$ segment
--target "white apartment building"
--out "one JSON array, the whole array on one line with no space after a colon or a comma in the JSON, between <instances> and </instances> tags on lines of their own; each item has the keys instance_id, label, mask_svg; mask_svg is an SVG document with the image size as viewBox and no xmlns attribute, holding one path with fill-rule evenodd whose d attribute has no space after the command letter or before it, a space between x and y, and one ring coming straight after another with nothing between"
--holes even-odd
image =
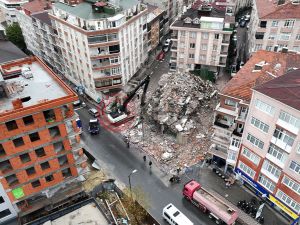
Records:
<instances>
[{"instance_id":1,"label":"white apartment building","mask_svg":"<svg viewBox=\"0 0 300 225\"><path fill-rule=\"evenodd\" d=\"M10 25L14 22L17 22L16 14L17 12L16 8L20 7L25 3L29 1L27 0L21 0L17 1L11 0L0 0L0 10L2 14L2 19L9 25ZM0 22L2 22L1 20Z\"/></svg>"},{"instance_id":2,"label":"white apartment building","mask_svg":"<svg viewBox=\"0 0 300 225\"><path fill-rule=\"evenodd\" d=\"M122 1L110 0L106 2L100 2L89 0L73 6L62 3L54 3L53 10L50 15L58 38L58 44L61 48L65 67L65 76L76 85L82 88L90 97L99 102L105 93L112 89L119 89L140 69L147 57L147 8L137 0L124 0Z\"/></svg>"},{"instance_id":3,"label":"white apartment building","mask_svg":"<svg viewBox=\"0 0 300 225\"><path fill-rule=\"evenodd\" d=\"M295 222L299 218L300 210L300 130L300 95L299 97L300 84L299 80L300 70L292 70L286 74L265 83L254 88L247 118L241 144L236 171L244 181L246 185L261 195L264 194L267 196L267 202L278 211L285 214Z\"/></svg>"},{"instance_id":4,"label":"white apartment building","mask_svg":"<svg viewBox=\"0 0 300 225\"><path fill-rule=\"evenodd\" d=\"M189 8L184 12L180 19L176 20L171 26L173 44L171 49L172 53L170 62L172 70L185 71L201 69L205 68L211 71L217 71L221 67L225 67L226 63L231 34L233 30L234 18L229 8L222 6L218 6L218 2L214 2L211 4L198 0Z\"/></svg>"},{"instance_id":5,"label":"white apartment building","mask_svg":"<svg viewBox=\"0 0 300 225\"><path fill-rule=\"evenodd\" d=\"M263 0L253 0L253 6L251 14L251 19L249 25L249 31L248 35L249 41L249 52L254 52L261 49L271 51L279 51L284 47L288 49L293 51L300 52L300 0L283 0L275 1L271 2Z\"/></svg>"},{"instance_id":6,"label":"white apartment building","mask_svg":"<svg viewBox=\"0 0 300 225\"><path fill-rule=\"evenodd\" d=\"M4 222L14 218L17 217L17 213L10 201L10 200L2 185L0 185L0 224L4 223Z\"/></svg>"},{"instance_id":7,"label":"white apartment building","mask_svg":"<svg viewBox=\"0 0 300 225\"><path fill-rule=\"evenodd\" d=\"M225 165L225 171L229 168L235 168L238 155L240 148L241 140L242 136L245 131L245 122L249 116L248 117L249 105L251 100L252 90L255 86L280 76L284 74L291 69L299 67L300 63L300 55L295 53L290 53L272 52L264 50L260 50L252 55L252 57L247 62L239 71L236 76L229 81L219 94L220 98L220 103L216 106L214 116L214 132L212 136L212 144L209 151L215 161L221 166Z\"/></svg>"}]
</instances>

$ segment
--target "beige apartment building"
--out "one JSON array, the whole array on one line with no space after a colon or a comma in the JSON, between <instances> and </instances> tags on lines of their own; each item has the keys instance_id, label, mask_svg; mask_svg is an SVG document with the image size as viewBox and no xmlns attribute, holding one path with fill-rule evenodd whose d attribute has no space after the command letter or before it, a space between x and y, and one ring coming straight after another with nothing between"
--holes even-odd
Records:
<instances>
[{"instance_id":1,"label":"beige apartment building","mask_svg":"<svg viewBox=\"0 0 300 225\"><path fill-rule=\"evenodd\" d=\"M125 0L121 1L111 0L100 2L88 0L75 5L70 5L60 2L54 4L50 17L58 38L58 43L62 51L66 78L79 87L88 95L98 102L103 98L104 94L113 89L119 89L140 69L147 58L147 7L136 0Z\"/></svg>"},{"instance_id":2,"label":"beige apartment building","mask_svg":"<svg viewBox=\"0 0 300 225\"><path fill-rule=\"evenodd\" d=\"M216 106L214 116L214 132L212 138L213 143L209 149L209 153L214 156L214 160L221 165L225 165L225 171L228 167L233 168L235 167L238 154L240 148L241 138L245 128L245 123L248 117L249 105L251 100L252 88L269 80L271 80L284 74L291 69L299 67L300 63L300 55L295 53L270 52L264 50L260 50L252 55L248 62L239 71L236 76L230 80L219 94L220 98L220 103Z\"/></svg>"},{"instance_id":3,"label":"beige apartment building","mask_svg":"<svg viewBox=\"0 0 300 225\"><path fill-rule=\"evenodd\" d=\"M232 7L220 6L215 2L208 4L200 0L195 2L192 6L185 11L182 16L171 25L173 45L171 49L172 54L171 55L170 66L172 70L183 71L187 71L206 68L211 71L217 71L221 67L225 67L226 65L227 56L230 42L230 37L233 30L234 18L232 15Z\"/></svg>"},{"instance_id":4,"label":"beige apartment building","mask_svg":"<svg viewBox=\"0 0 300 225\"><path fill-rule=\"evenodd\" d=\"M254 0L253 3L251 18L249 25L249 31L248 35L249 43L249 53L254 52L261 49L271 51L281 51L283 47L293 51L300 52L300 0L280 0L276 1Z\"/></svg>"},{"instance_id":5,"label":"beige apartment building","mask_svg":"<svg viewBox=\"0 0 300 225\"><path fill-rule=\"evenodd\" d=\"M265 194L267 197L267 202L277 210L285 214L294 221L298 219L300 211L300 135L300 97L299 93L300 87L300 83L299 79L300 73L300 69L292 70L286 74L265 83L254 88L249 108L248 116L246 121L242 138L239 156L237 162L236 171L248 186L260 195Z\"/></svg>"}]
</instances>

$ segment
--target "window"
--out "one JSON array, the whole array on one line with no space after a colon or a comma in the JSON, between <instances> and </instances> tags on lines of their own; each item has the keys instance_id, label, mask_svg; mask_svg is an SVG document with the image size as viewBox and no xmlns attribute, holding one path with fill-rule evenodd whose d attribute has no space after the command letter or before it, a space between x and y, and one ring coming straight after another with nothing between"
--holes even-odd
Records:
<instances>
[{"instance_id":1,"label":"window","mask_svg":"<svg viewBox=\"0 0 300 225\"><path fill-rule=\"evenodd\" d=\"M289 206L298 213L299 213L300 209L300 204L296 201L290 197L282 191L279 188L276 194L276 197L282 201Z\"/></svg>"},{"instance_id":2,"label":"window","mask_svg":"<svg viewBox=\"0 0 300 225\"><path fill-rule=\"evenodd\" d=\"M207 44L201 44L201 50L207 50Z\"/></svg>"},{"instance_id":3,"label":"window","mask_svg":"<svg viewBox=\"0 0 300 225\"><path fill-rule=\"evenodd\" d=\"M20 137L15 139L14 138L13 142L15 146L15 147L19 147L24 145L24 141L22 137Z\"/></svg>"},{"instance_id":4,"label":"window","mask_svg":"<svg viewBox=\"0 0 300 225\"><path fill-rule=\"evenodd\" d=\"M298 52L300 52L300 46L293 46L293 51Z\"/></svg>"},{"instance_id":5,"label":"window","mask_svg":"<svg viewBox=\"0 0 300 225\"><path fill-rule=\"evenodd\" d=\"M252 178L254 178L255 174L255 171L253 170L245 164L244 163L240 161L239 164L239 166L238 166L241 171L242 171Z\"/></svg>"},{"instance_id":6,"label":"window","mask_svg":"<svg viewBox=\"0 0 300 225\"><path fill-rule=\"evenodd\" d=\"M54 179L53 175L50 175L45 177L46 182L50 182L54 180Z\"/></svg>"},{"instance_id":7,"label":"window","mask_svg":"<svg viewBox=\"0 0 300 225\"><path fill-rule=\"evenodd\" d=\"M296 181L285 175L282 181L283 185L284 184L299 195L300 195L300 184L296 182Z\"/></svg>"},{"instance_id":8,"label":"window","mask_svg":"<svg viewBox=\"0 0 300 225\"><path fill-rule=\"evenodd\" d=\"M114 74L119 74L120 72L120 67L115 67L111 69L112 76Z\"/></svg>"},{"instance_id":9,"label":"window","mask_svg":"<svg viewBox=\"0 0 300 225\"><path fill-rule=\"evenodd\" d=\"M213 45L213 51L217 51L218 46L217 45Z\"/></svg>"},{"instance_id":10,"label":"window","mask_svg":"<svg viewBox=\"0 0 300 225\"><path fill-rule=\"evenodd\" d=\"M60 131L58 127L59 126L54 126L56 127L52 127L48 129L50 134L51 138L54 138L60 136Z\"/></svg>"},{"instance_id":11,"label":"window","mask_svg":"<svg viewBox=\"0 0 300 225\"><path fill-rule=\"evenodd\" d=\"M193 49L195 48L195 43L190 43L190 48Z\"/></svg>"},{"instance_id":12,"label":"window","mask_svg":"<svg viewBox=\"0 0 300 225\"><path fill-rule=\"evenodd\" d=\"M41 139L40 138L40 137L38 132L33 133L29 134L29 137L32 143L33 142Z\"/></svg>"},{"instance_id":13,"label":"window","mask_svg":"<svg viewBox=\"0 0 300 225\"><path fill-rule=\"evenodd\" d=\"M1 204L5 202L3 197L1 195L0 197L0 204Z\"/></svg>"},{"instance_id":14,"label":"window","mask_svg":"<svg viewBox=\"0 0 300 225\"><path fill-rule=\"evenodd\" d=\"M278 27L278 21L272 21L272 22L271 26L274 27Z\"/></svg>"},{"instance_id":15,"label":"window","mask_svg":"<svg viewBox=\"0 0 300 225\"><path fill-rule=\"evenodd\" d=\"M261 21L260 24L261 29L262 28L266 28L267 24L267 21Z\"/></svg>"},{"instance_id":16,"label":"window","mask_svg":"<svg viewBox=\"0 0 300 225\"><path fill-rule=\"evenodd\" d=\"M284 27L288 28L292 28L294 26L295 20L285 20Z\"/></svg>"},{"instance_id":17,"label":"window","mask_svg":"<svg viewBox=\"0 0 300 225\"><path fill-rule=\"evenodd\" d=\"M50 165L48 161L40 164L42 170L46 170L46 169L50 168Z\"/></svg>"},{"instance_id":18,"label":"window","mask_svg":"<svg viewBox=\"0 0 300 225\"><path fill-rule=\"evenodd\" d=\"M230 99L225 99L225 103L224 101L225 105L226 105L234 107L236 107L236 104L238 104L234 101Z\"/></svg>"},{"instance_id":19,"label":"window","mask_svg":"<svg viewBox=\"0 0 300 225\"><path fill-rule=\"evenodd\" d=\"M262 49L262 44L256 44L254 50L254 51L258 51L258 50Z\"/></svg>"},{"instance_id":20,"label":"window","mask_svg":"<svg viewBox=\"0 0 300 225\"><path fill-rule=\"evenodd\" d=\"M291 33L281 33L280 36L280 40L282 40L286 41L290 39Z\"/></svg>"},{"instance_id":21,"label":"window","mask_svg":"<svg viewBox=\"0 0 300 225\"><path fill-rule=\"evenodd\" d=\"M255 38L258 39L263 39L264 37L264 33L260 32L258 32L255 34Z\"/></svg>"},{"instance_id":22,"label":"window","mask_svg":"<svg viewBox=\"0 0 300 225\"><path fill-rule=\"evenodd\" d=\"M289 168L295 172L299 174L300 174L300 164L296 163L298 162L292 161L291 162Z\"/></svg>"},{"instance_id":23,"label":"window","mask_svg":"<svg viewBox=\"0 0 300 225\"><path fill-rule=\"evenodd\" d=\"M68 160L66 155L62 155L64 156L58 157L59 166L60 164L61 168L63 166L67 164L68 164Z\"/></svg>"},{"instance_id":24,"label":"window","mask_svg":"<svg viewBox=\"0 0 300 225\"><path fill-rule=\"evenodd\" d=\"M31 168L26 169L26 172L28 176L30 176L36 173L35 168L33 167L29 167Z\"/></svg>"},{"instance_id":25,"label":"window","mask_svg":"<svg viewBox=\"0 0 300 225\"><path fill-rule=\"evenodd\" d=\"M260 174L258 180L258 182L268 190L271 192L273 192L275 190L275 186L274 182L273 182L268 178L262 174Z\"/></svg>"},{"instance_id":26,"label":"window","mask_svg":"<svg viewBox=\"0 0 300 225\"><path fill-rule=\"evenodd\" d=\"M191 37L189 38L196 38L197 33L195 32L190 32L189 36Z\"/></svg>"},{"instance_id":27,"label":"window","mask_svg":"<svg viewBox=\"0 0 300 225\"><path fill-rule=\"evenodd\" d=\"M281 111L279 116L279 120L280 119L289 124L295 127L296 128L300 128L300 120L296 117L295 117L292 115L286 112L282 111Z\"/></svg>"},{"instance_id":28,"label":"window","mask_svg":"<svg viewBox=\"0 0 300 225\"><path fill-rule=\"evenodd\" d=\"M185 37L185 31L180 31L180 35L184 37Z\"/></svg>"},{"instance_id":29,"label":"window","mask_svg":"<svg viewBox=\"0 0 300 225\"><path fill-rule=\"evenodd\" d=\"M194 59L194 54L189 54L189 58L192 59Z\"/></svg>"},{"instance_id":30,"label":"window","mask_svg":"<svg viewBox=\"0 0 300 225\"><path fill-rule=\"evenodd\" d=\"M247 140L255 146L256 146L261 149L263 149L264 145L264 142L250 134L251 133L248 133Z\"/></svg>"},{"instance_id":31,"label":"window","mask_svg":"<svg viewBox=\"0 0 300 225\"><path fill-rule=\"evenodd\" d=\"M203 38L201 39L208 39L209 35L207 32L203 32L201 37Z\"/></svg>"},{"instance_id":32,"label":"window","mask_svg":"<svg viewBox=\"0 0 300 225\"><path fill-rule=\"evenodd\" d=\"M274 107L258 99L256 99L255 103L255 107L260 110L270 115L273 115L274 113L274 109L275 111Z\"/></svg>"},{"instance_id":33,"label":"window","mask_svg":"<svg viewBox=\"0 0 300 225\"><path fill-rule=\"evenodd\" d=\"M185 48L185 42L180 42L180 46L181 48Z\"/></svg>"},{"instance_id":34,"label":"window","mask_svg":"<svg viewBox=\"0 0 300 225\"><path fill-rule=\"evenodd\" d=\"M11 213L9 209L4 209L6 210L0 211L0 219L5 217L11 214Z\"/></svg>"},{"instance_id":35,"label":"window","mask_svg":"<svg viewBox=\"0 0 300 225\"><path fill-rule=\"evenodd\" d=\"M119 58L117 57L113 58L110 59L111 64L115 64L119 62Z\"/></svg>"},{"instance_id":36,"label":"window","mask_svg":"<svg viewBox=\"0 0 300 225\"><path fill-rule=\"evenodd\" d=\"M30 115L30 116L23 117L23 121L26 126L29 125L33 124L34 122L33 116Z\"/></svg>"},{"instance_id":37,"label":"window","mask_svg":"<svg viewBox=\"0 0 300 225\"><path fill-rule=\"evenodd\" d=\"M296 40L300 40L300 34L297 34L295 38Z\"/></svg>"},{"instance_id":38,"label":"window","mask_svg":"<svg viewBox=\"0 0 300 225\"><path fill-rule=\"evenodd\" d=\"M272 176L276 179L274 180L278 180L280 176L281 172L281 170L276 166L269 161L268 160L264 160L263 166L262 167L264 172L268 174L266 175L272 175L269 177L273 177Z\"/></svg>"},{"instance_id":39,"label":"window","mask_svg":"<svg viewBox=\"0 0 300 225\"><path fill-rule=\"evenodd\" d=\"M14 130L19 128L18 127L17 124L15 120L7 122L5 124L8 131Z\"/></svg>"},{"instance_id":40,"label":"window","mask_svg":"<svg viewBox=\"0 0 300 225\"><path fill-rule=\"evenodd\" d=\"M290 134L285 130L281 128L276 128L274 132L273 136L278 139L285 143L287 145L291 147L292 147L295 139L295 136Z\"/></svg>"},{"instance_id":41,"label":"window","mask_svg":"<svg viewBox=\"0 0 300 225\"><path fill-rule=\"evenodd\" d=\"M165 211L164 214L169 220L170 218L170 217Z\"/></svg>"},{"instance_id":42,"label":"window","mask_svg":"<svg viewBox=\"0 0 300 225\"><path fill-rule=\"evenodd\" d=\"M236 138L232 138L231 145L238 148L240 144L240 140Z\"/></svg>"},{"instance_id":43,"label":"window","mask_svg":"<svg viewBox=\"0 0 300 225\"><path fill-rule=\"evenodd\" d=\"M236 153L237 152L232 151L228 151L227 161L228 160L236 161L236 156L237 158Z\"/></svg>"},{"instance_id":44,"label":"window","mask_svg":"<svg viewBox=\"0 0 300 225\"><path fill-rule=\"evenodd\" d=\"M66 178L72 176L72 174L70 168L69 168L62 170L62 174L64 178Z\"/></svg>"},{"instance_id":45,"label":"window","mask_svg":"<svg viewBox=\"0 0 300 225\"><path fill-rule=\"evenodd\" d=\"M269 126L258 119L257 119L254 117L252 117L251 122L252 125L256 127L262 131L266 133L268 133L269 127Z\"/></svg>"},{"instance_id":46,"label":"window","mask_svg":"<svg viewBox=\"0 0 300 225\"><path fill-rule=\"evenodd\" d=\"M30 155L28 153L24 153L26 154L23 154L19 156L23 164L24 163L31 161Z\"/></svg>"},{"instance_id":47,"label":"window","mask_svg":"<svg viewBox=\"0 0 300 225\"><path fill-rule=\"evenodd\" d=\"M266 46L266 50L268 51L272 51L272 46Z\"/></svg>"},{"instance_id":48,"label":"window","mask_svg":"<svg viewBox=\"0 0 300 225\"><path fill-rule=\"evenodd\" d=\"M64 151L64 146L62 141L58 142L57 142L53 144L54 150L56 153L60 153L60 152Z\"/></svg>"},{"instance_id":49,"label":"window","mask_svg":"<svg viewBox=\"0 0 300 225\"><path fill-rule=\"evenodd\" d=\"M280 162L285 163L286 159L288 158L288 154L281 149L275 145L271 143L269 148L268 153L280 161Z\"/></svg>"},{"instance_id":50,"label":"window","mask_svg":"<svg viewBox=\"0 0 300 225\"><path fill-rule=\"evenodd\" d=\"M219 39L219 34L215 34L215 39Z\"/></svg>"},{"instance_id":51,"label":"window","mask_svg":"<svg viewBox=\"0 0 300 225\"><path fill-rule=\"evenodd\" d=\"M256 165L258 165L260 160L260 157L258 156L248 149L244 147L242 153L242 155L251 161Z\"/></svg>"},{"instance_id":52,"label":"window","mask_svg":"<svg viewBox=\"0 0 300 225\"><path fill-rule=\"evenodd\" d=\"M199 59L202 61L205 61L206 59L206 55L200 55Z\"/></svg>"},{"instance_id":53,"label":"window","mask_svg":"<svg viewBox=\"0 0 300 225\"><path fill-rule=\"evenodd\" d=\"M39 180L37 180L32 182L31 183L32 187L35 188L41 186L41 184Z\"/></svg>"},{"instance_id":54,"label":"window","mask_svg":"<svg viewBox=\"0 0 300 225\"><path fill-rule=\"evenodd\" d=\"M48 122L54 122L56 118L55 115L55 114L53 109L49 110L43 112L45 120Z\"/></svg>"},{"instance_id":55,"label":"window","mask_svg":"<svg viewBox=\"0 0 300 225\"><path fill-rule=\"evenodd\" d=\"M6 177L5 178L9 186L12 187L15 185L19 184L18 178L17 178L15 174L11 174L13 175L10 175Z\"/></svg>"},{"instance_id":56,"label":"window","mask_svg":"<svg viewBox=\"0 0 300 225\"><path fill-rule=\"evenodd\" d=\"M268 39L269 40L275 40L277 36L276 34L269 34Z\"/></svg>"},{"instance_id":57,"label":"window","mask_svg":"<svg viewBox=\"0 0 300 225\"><path fill-rule=\"evenodd\" d=\"M298 146L296 151L299 155L300 153L300 143L299 141Z\"/></svg>"},{"instance_id":58,"label":"window","mask_svg":"<svg viewBox=\"0 0 300 225\"><path fill-rule=\"evenodd\" d=\"M35 155L36 153L37 157L42 157L46 155L44 149L45 148L39 148L35 150Z\"/></svg>"}]
</instances>

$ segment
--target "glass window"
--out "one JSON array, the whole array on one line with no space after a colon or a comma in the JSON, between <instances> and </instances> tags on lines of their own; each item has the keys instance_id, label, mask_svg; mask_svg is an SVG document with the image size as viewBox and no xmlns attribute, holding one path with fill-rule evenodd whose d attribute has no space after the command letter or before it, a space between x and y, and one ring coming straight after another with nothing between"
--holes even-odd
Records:
<instances>
[{"instance_id":1,"label":"glass window","mask_svg":"<svg viewBox=\"0 0 300 225\"><path fill-rule=\"evenodd\" d=\"M300 184L296 182L296 181L285 175L282 181L283 185L284 184L299 195L300 195Z\"/></svg>"},{"instance_id":2,"label":"glass window","mask_svg":"<svg viewBox=\"0 0 300 225\"><path fill-rule=\"evenodd\" d=\"M260 174L258 180L258 182L268 190L271 192L273 192L275 189L275 183L273 182L268 178L262 174Z\"/></svg>"},{"instance_id":3,"label":"glass window","mask_svg":"<svg viewBox=\"0 0 300 225\"><path fill-rule=\"evenodd\" d=\"M251 161L256 165L258 165L260 160L260 157L258 156L248 149L244 147L242 153L242 155Z\"/></svg>"},{"instance_id":4,"label":"glass window","mask_svg":"<svg viewBox=\"0 0 300 225\"><path fill-rule=\"evenodd\" d=\"M207 50L207 44L201 44L201 50Z\"/></svg>"},{"instance_id":5,"label":"glass window","mask_svg":"<svg viewBox=\"0 0 300 225\"><path fill-rule=\"evenodd\" d=\"M190 48L194 49L195 47L195 43L190 43Z\"/></svg>"},{"instance_id":6,"label":"glass window","mask_svg":"<svg viewBox=\"0 0 300 225\"><path fill-rule=\"evenodd\" d=\"M261 149L263 149L264 145L264 142L250 134L251 133L248 133L247 140L254 145Z\"/></svg>"},{"instance_id":7,"label":"glass window","mask_svg":"<svg viewBox=\"0 0 300 225\"><path fill-rule=\"evenodd\" d=\"M256 99L255 103L255 107L260 110L268 114L273 115L274 113L274 109L275 111L274 107L258 99Z\"/></svg>"},{"instance_id":8,"label":"glass window","mask_svg":"<svg viewBox=\"0 0 300 225\"><path fill-rule=\"evenodd\" d=\"M192 59L194 59L194 54L189 54L189 58Z\"/></svg>"},{"instance_id":9,"label":"glass window","mask_svg":"<svg viewBox=\"0 0 300 225\"><path fill-rule=\"evenodd\" d=\"M241 171L242 171L252 178L254 178L255 174L255 171L253 170L241 161L239 162L239 166L238 166Z\"/></svg>"},{"instance_id":10,"label":"glass window","mask_svg":"<svg viewBox=\"0 0 300 225\"><path fill-rule=\"evenodd\" d=\"M284 27L291 28L294 26L295 20L285 20Z\"/></svg>"},{"instance_id":11,"label":"glass window","mask_svg":"<svg viewBox=\"0 0 300 225\"><path fill-rule=\"evenodd\" d=\"M197 34L196 32L190 32L190 38L196 38Z\"/></svg>"},{"instance_id":12,"label":"glass window","mask_svg":"<svg viewBox=\"0 0 300 225\"><path fill-rule=\"evenodd\" d=\"M278 190L276 194L276 197L285 203L298 213L300 212L300 204L285 193L279 189Z\"/></svg>"},{"instance_id":13,"label":"glass window","mask_svg":"<svg viewBox=\"0 0 300 225\"><path fill-rule=\"evenodd\" d=\"M262 131L266 133L268 133L269 127L269 126L258 119L254 117L252 117L251 122L252 126L253 125Z\"/></svg>"},{"instance_id":14,"label":"glass window","mask_svg":"<svg viewBox=\"0 0 300 225\"><path fill-rule=\"evenodd\" d=\"M270 26L274 27L278 27L278 21L272 21L272 25Z\"/></svg>"},{"instance_id":15,"label":"glass window","mask_svg":"<svg viewBox=\"0 0 300 225\"><path fill-rule=\"evenodd\" d=\"M207 32L203 32L201 37L203 38L201 39L208 39L209 35Z\"/></svg>"},{"instance_id":16,"label":"glass window","mask_svg":"<svg viewBox=\"0 0 300 225\"><path fill-rule=\"evenodd\" d=\"M11 214L11 213L9 209L4 209L6 210L0 211L0 219L5 217Z\"/></svg>"},{"instance_id":17,"label":"glass window","mask_svg":"<svg viewBox=\"0 0 300 225\"><path fill-rule=\"evenodd\" d=\"M262 167L264 170L271 174L276 178L278 179L280 177L281 171L280 169L269 161L267 160L265 160Z\"/></svg>"},{"instance_id":18,"label":"glass window","mask_svg":"<svg viewBox=\"0 0 300 225\"><path fill-rule=\"evenodd\" d=\"M282 40L286 41L290 39L291 33L281 33L280 36L280 40Z\"/></svg>"},{"instance_id":19,"label":"glass window","mask_svg":"<svg viewBox=\"0 0 300 225\"><path fill-rule=\"evenodd\" d=\"M300 34L297 34L295 38L296 40L300 40Z\"/></svg>"},{"instance_id":20,"label":"glass window","mask_svg":"<svg viewBox=\"0 0 300 225\"><path fill-rule=\"evenodd\" d=\"M295 172L299 174L300 174L300 164L294 161L291 161L289 168Z\"/></svg>"},{"instance_id":21,"label":"glass window","mask_svg":"<svg viewBox=\"0 0 300 225\"><path fill-rule=\"evenodd\" d=\"M280 119L293 126L296 128L300 128L300 120L296 117L295 117L292 115L286 112L282 111L281 111L279 116L279 120Z\"/></svg>"},{"instance_id":22,"label":"glass window","mask_svg":"<svg viewBox=\"0 0 300 225\"><path fill-rule=\"evenodd\" d=\"M225 105L236 107L237 104L238 103L230 99L225 99L225 103L224 101Z\"/></svg>"},{"instance_id":23,"label":"glass window","mask_svg":"<svg viewBox=\"0 0 300 225\"><path fill-rule=\"evenodd\" d=\"M292 147L295 139L295 136L291 134L290 134L285 130L282 128L276 128L274 132L273 136L278 139L285 143L287 145L291 147Z\"/></svg>"},{"instance_id":24,"label":"glass window","mask_svg":"<svg viewBox=\"0 0 300 225\"><path fill-rule=\"evenodd\" d=\"M275 145L271 143L269 148L268 153L280 161L280 162L285 163L286 159L288 158L288 154L284 151Z\"/></svg>"}]
</instances>

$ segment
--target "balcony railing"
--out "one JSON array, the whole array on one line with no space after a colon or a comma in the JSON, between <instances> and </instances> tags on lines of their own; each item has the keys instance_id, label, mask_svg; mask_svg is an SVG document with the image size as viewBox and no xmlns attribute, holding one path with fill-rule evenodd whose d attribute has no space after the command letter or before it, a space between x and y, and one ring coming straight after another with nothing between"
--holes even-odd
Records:
<instances>
[{"instance_id":1,"label":"balcony railing","mask_svg":"<svg viewBox=\"0 0 300 225\"><path fill-rule=\"evenodd\" d=\"M233 132L233 134L239 137L242 137L243 129L239 132L238 132L236 128Z\"/></svg>"},{"instance_id":2,"label":"balcony railing","mask_svg":"<svg viewBox=\"0 0 300 225\"><path fill-rule=\"evenodd\" d=\"M216 121L215 120L214 125L227 129L231 126L224 124L223 123L219 121Z\"/></svg>"}]
</instances>

